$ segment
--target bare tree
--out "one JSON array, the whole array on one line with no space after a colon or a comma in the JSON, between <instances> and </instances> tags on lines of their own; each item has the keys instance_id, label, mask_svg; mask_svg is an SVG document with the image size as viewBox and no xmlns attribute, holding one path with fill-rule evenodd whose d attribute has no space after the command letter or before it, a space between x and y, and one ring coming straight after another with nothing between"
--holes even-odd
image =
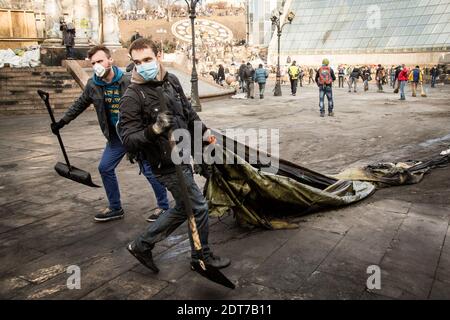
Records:
<instances>
[{"instance_id":1,"label":"bare tree","mask_svg":"<svg viewBox=\"0 0 450 320\"><path fill-rule=\"evenodd\" d=\"M162 7L165 11L166 17L167 17L167 21L171 21L172 9L174 8L172 8L175 3L180 1L182 0L158 0L158 5Z\"/></svg>"}]
</instances>

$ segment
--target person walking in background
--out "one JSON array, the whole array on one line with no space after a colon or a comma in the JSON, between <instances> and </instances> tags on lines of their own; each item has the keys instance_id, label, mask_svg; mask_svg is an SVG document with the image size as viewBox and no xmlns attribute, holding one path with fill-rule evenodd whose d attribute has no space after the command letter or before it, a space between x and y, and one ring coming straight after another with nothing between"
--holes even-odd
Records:
<instances>
[{"instance_id":1,"label":"person walking in background","mask_svg":"<svg viewBox=\"0 0 450 320\"><path fill-rule=\"evenodd\" d=\"M311 82L315 83L314 76L314 69L311 67L310 67L308 72L309 76L309 83L307 84L311 84Z\"/></svg>"},{"instance_id":2,"label":"person walking in background","mask_svg":"<svg viewBox=\"0 0 450 320\"><path fill-rule=\"evenodd\" d=\"M303 87L303 84L304 72L303 68L299 66L299 83L300 87Z\"/></svg>"},{"instance_id":3,"label":"person walking in background","mask_svg":"<svg viewBox=\"0 0 450 320\"><path fill-rule=\"evenodd\" d=\"M362 79L362 74L360 68L356 66L355 66L350 74L349 79L349 83L348 81L349 88L348 92L351 92L352 86L354 87L354 91L356 94L357 90L357 81L360 76Z\"/></svg>"},{"instance_id":4,"label":"person walking in background","mask_svg":"<svg viewBox=\"0 0 450 320\"><path fill-rule=\"evenodd\" d=\"M225 81L225 72L224 68L222 64L220 64L218 69L217 78L217 83L222 86L223 86L223 81Z\"/></svg>"},{"instance_id":5,"label":"person walking in background","mask_svg":"<svg viewBox=\"0 0 450 320\"><path fill-rule=\"evenodd\" d=\"M60 20L60 31L62 31L62 43L66 48L66 59L71 60L75 58L74 51L75 39L76 31L74 26L72 22L66 23L65 21L62 17Z\"/></svg>"},{"instance_id":6,"label":"person walking in background","mask_svg":"<svg viewBox=\"0 0 450 320\"><path fill-rule=\"evenodd\" d=\"M254 98L254 85L255 75L255 71L252 66L250 62L248 62L246 66L245 75L245 80L247 87L247 98L255 99Z\"/></svg>"},{"instance_id":7,"label":"person walking in background","mask_svg":"<svg viewBox=\"0 0 450 320\"><path fill-rule=\"evenodd\" d=\"M390 82L390 86L393 88L395 88L395 76L396 70L394 65L392 65L389 71Z\"/></svg>"},{"instance_id":8,"label":"person walking in background","mask_svg":"<svg viewBox=\"0 0 450 320\"><path fill-rule=\"evenodd\" d=\"M265 69L264 68L262 64L259 64L259 66L257 70L256 68L255 75L255 80L257 84L258 82L259 89L260 99L264 99L264 95L266 80L268 78L269 74L267 70Z\"/></svg>"},{"instance_id":9,"label":"person walking in background","mask_svg":"<svg viewBox=\"0 0 450 320\"><path fill-rule=\"evenodd\" d=\"M376 79L378 88L378 92L384 92L382 84L383 84L383 80L385 77L385 69L379 64L377 69L376 72Z\"/></svg>"},{"instance_id":10,"label":"person walking in background","mask_svg":"<svg viewBox=\"0 0 450 320\"><path fill-rule=\"evenodd\" d=\"M241 64L238 71L240 87L242 91L242 92L246 92L245 75L246 65L244 60L242 60Z\"/></svg>"},{"instance_id":11,"label":"person walking in background","mask_svg":"<svg viewBox=\"0 0 450 320\"><path fill-rule=\"evenodd\" d=\"M329 60L323 58L322 65L317 72L315 80L319 88L319 99L320 117L324 117L325 113L324 106L324 99L326 95L328 102L328 116L334 116L333 110L334 106L332 92L332 84L336 79L333 69L329 67Z\"/></svg>"},{"instance_id":12,"label":"person walking in background","mask_svg":"<svg viewBox=\"0 0 450 320\"><path fill-rule=\"evenodd\" d=\"M366 66L363 70L362 79L363 77L364 85L364 91L368 91L369 89L369 81L371 81L372 80L371 75L371 71L369 66Z\"/></svg>"},{"instance_id":13,"label":"person walking in background","mask_svg":"<svg viewBox=\"0 0 450 320\"><path fill-rule=\"evenodd\" d=\"M405 87L408 81L409 73L409 71L407 67L403 64L402 63L402 68L399 74L398 79L398 80L400 84L399 91L400 89L400 99L398 100L406 100L405 95Z\"/></svg>"},{"instance_id":14,"label":"person walking in background","mask_svg":"<svg viewBox=\"0 0 450 320\"><path fill-rule=\"evenodd\" d=\"M338 69L338 77L339 83L338 81L339 88L343 88L344 86L345 69L343 65L340 65Z\"/></svg>"},{"instance_id":15,"label":"person walking in background","mask_svg":"<svg viewBox=\"0 0 450 320\"><path fill-rule=\"evenodd\" d=\"M299 67L296 65L296 61L293 61L292 65L289 67L288 72L291 85L291 92L292 96L295 96L296 94L298 82L300 71Z\"/></svg>"},{"instance_id":16,"label":"person walking in background","mask_svg":"<svg viewBox=\"0 0 450 320\"><path fill-rule=\"evenodd\" d=\"M397 66L395 69L394 84L394 93L398 93L400 88L400 82L398 78L401 71L402 71L402 67L401 66Z\"/></svg>"},{"instance_id":17,"label":"person walking in background","mask_svg":"<svg viewBox=\"0 0 450 320\"><path fill-rule=\"evenodd\" d=\"M430 70L431 80L431 87L434 88L435 88L436 82L439 75L438 69L437 66L432 66L434 67Z\"/></svg>"},{"instance_id":18,"label":"person walking in background","mask_svg":"<svg viewBox=\"0 0 450 320\"><path fill-rule=\"evenodd\" d=\"M410 72L408 80L410 81L411 85L412 93L412 97L416 97L417 87L418 89L420 82L421 84L423 80L423 76L422 71L421 71L419 66L417 66Z\"/></svg>"}]
</instances>

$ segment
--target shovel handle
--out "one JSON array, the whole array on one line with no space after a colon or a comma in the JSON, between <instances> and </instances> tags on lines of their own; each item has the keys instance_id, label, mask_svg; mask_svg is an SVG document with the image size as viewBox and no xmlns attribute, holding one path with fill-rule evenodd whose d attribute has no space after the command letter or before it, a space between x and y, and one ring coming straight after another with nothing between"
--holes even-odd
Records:
<instances>
[{"instance_id":1,"label":"shovel handle","mask_svg":"<svg viewBox=\"0 0 450 320\"><path fill-rule=\"evenodd\" d=\"M51 119L52 123L56 123L53 112L50 105L49 100L49 93L46 92L41 90L37 90L37 92L41 98L44 102ZM72 167L71 167L65 148L61 137L59 133L59 131L56 135L64 157L70 173Z\"/></svg>"},{"instance_id":2,"label":"shovel handle","mask_svg":"<svg viewBox=\"0 0 450 320\"><path fill-rule=\"evenodd\" d=\"M176 172L177 176L180 186L182 198L184 204L185 212L188 218L188 223L191 233L194 245L194 248L199 256L200 260L204 260L201 243L198 231L195 220L191 203L189 196L189 190L188 190L184 175L182 171L182 167L180 163L180 165L175 165ZM169 135L169 142L172 150L176 148L175 140L173 138L172 130L170 130Z\"/></svg>"}]
</instances>

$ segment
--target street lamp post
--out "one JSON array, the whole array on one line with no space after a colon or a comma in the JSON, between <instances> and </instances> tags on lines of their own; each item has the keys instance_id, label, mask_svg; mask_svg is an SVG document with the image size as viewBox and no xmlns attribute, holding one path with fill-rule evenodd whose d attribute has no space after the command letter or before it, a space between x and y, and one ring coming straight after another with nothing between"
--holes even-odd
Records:
<instances>
[{"instance_id":1,"label":"street lamp post","mask_svg":"<svg viewBox=\"0 0 450 320\"><path fill-rule=\"evenodd\" d=\"M291 24L295 16L294 12L290 11L287 16L287 21L285 22L281 25L281 18L282 12L278 10L278 15L274 14L271 18L272 24L273 25L277 27L277 37L278 43L277 50L278 54L277 59L277 66L276 83L274 92L274 96L280 96L282 95L281 86L281 81L280 58L280 47L282 31L285 25L287 24Z\"/></svg>"},{"instance_id":2,"label":"street lamp post","mask_svg":"<svg viewBox=\"0 0 450 320\"><path fill-rule=\"evenodd\" d=\"M192 63L191 86L191 104L194 110L199 112L201 111L201 107L198 90L198 76L196 68L195 42L195 26L196 10L196 6L201 0L185 0L188 7L188 10L190 14L189 18L191 19L192 41Z\"/></svg>"}]
</instances>

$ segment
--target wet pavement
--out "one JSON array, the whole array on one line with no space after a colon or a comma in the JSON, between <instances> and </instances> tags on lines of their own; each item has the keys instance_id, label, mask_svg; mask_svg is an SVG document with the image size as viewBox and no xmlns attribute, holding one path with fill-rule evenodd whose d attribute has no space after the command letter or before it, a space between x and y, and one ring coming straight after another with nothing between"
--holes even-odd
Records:
<instances>
[{"instance_id":1,"label":"wet pavement","mask_svg":"<svg viewBox=\"0 0 450 320\"><path fill-rule=\"evenodd\" d=\"M59 177L52 168L62 157L54 136L50 133L48 115L1 116L0 124L0 298L9 299L406 299L450 299L450 167L436 168L419 184L378 190L374 195L359 203L336 210L320 212L299 218L299 229L269 231L239 227L232 216L210 219L210 243L215 253L232 258L232 265L223 271L238 287L232 291L207 281L189 269L189 245L185 224L154 249L155 262L161 270L156 276L138 263L126 250L126 244L140 233L148 224L145 219L156 206L155 198L145 178L138 175L138 168L124 159L117 170L125 216L124 220L106 223L94 223L93 216L106 206L104 189L92 189ZM346 89L335 89L335 117L320 118L318 111L318 89L312 85L300 89L296 97L290 96L285 85L283 97L273 97L270 84L264 100L235 100L230 98L204 103L201 117L210 126L218 129L235 128L272 128L280 130L280 157L326 174L335 174L348 167L386 161L424 160L449 147L450 88L441 86L433 90L428 87L428 98L412 98L409 93L406 102L397 101L398 96L391 93L377 93L373 85L370 92L347 93ZM97 168L105 142L98 126L94 112L88 111L61 131L72 164L91 173L95 182L101 183ZM77 265L81 271L81 289L69 290L67 267ZM381 270L380 289L367 289L368 266L377 266ZM201 177L197 177L199 184L205 183Z\"/></svg>"}]
</instances>

